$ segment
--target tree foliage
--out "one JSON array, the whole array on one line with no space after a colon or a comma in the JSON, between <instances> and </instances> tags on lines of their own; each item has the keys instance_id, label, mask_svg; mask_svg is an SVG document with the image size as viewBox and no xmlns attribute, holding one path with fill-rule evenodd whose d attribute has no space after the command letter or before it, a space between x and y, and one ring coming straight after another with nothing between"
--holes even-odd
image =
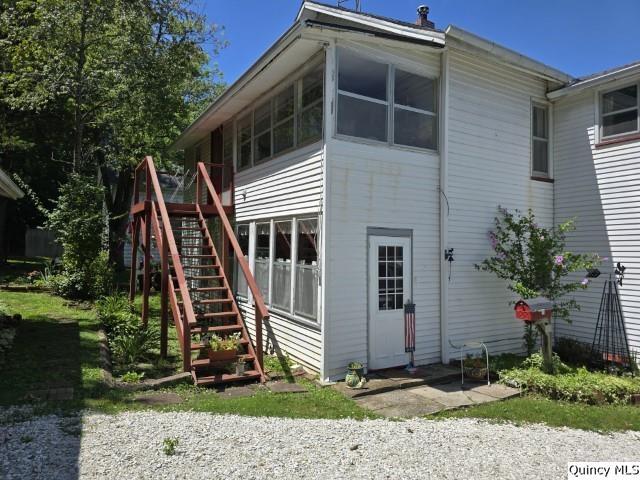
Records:
<instances>
[{"instance_id":1,"label":"tree foliage","mask_svg":"<svg viewBox=\"0 0 640 480\"><path fill-rule=\"evenodd\" d=\"M507 281L509 289L523 299L528 299L543 296L554 302L554 316L569 321L570 311L580 308L575 299L567 297L571 293L587 287L590 281L586 278L579 280L567 277L572 273L584 271L599 264L601 260L597 254L583 254L573 253L566 250L566 234L575 229L574 222L570 220L562 223L552 230L537 225L534 215L530 210L525 216L516 211L512 213L503 208L499 208L500 215L495 218L495 228L488 235L494 254L475 267L479 270L488 271Z\"/></svg>"},{"instance_id":2,"label":"tree foliage","mask_svg":"<svg viewBox=\"0 0 640 480\"><path fill-rule=\"evenodd\" d=\"M167 152L167 147L221 89L221 73L208 62L225 44L220 39L220 28L207 22L190 0L47 0L27 1L16 0L3 3L0 13L0 59L2 63L0 112L6 118L16 119L0 135L0 145L13 157L37 148L50 126L53 138L47 152L38 152L41 169L46 170L55 161L58 172L100 175L105 185L104 198L109 215L109 241L112 258L120 263L131 197L132 174L134 166L145 155L153 155L161 165L171 164L176 158ZM31 119L37 126L33 132L19 126L24 119ZM50 119L45 126L36 119L41 113Z\"/></svg>"}]
</instances>

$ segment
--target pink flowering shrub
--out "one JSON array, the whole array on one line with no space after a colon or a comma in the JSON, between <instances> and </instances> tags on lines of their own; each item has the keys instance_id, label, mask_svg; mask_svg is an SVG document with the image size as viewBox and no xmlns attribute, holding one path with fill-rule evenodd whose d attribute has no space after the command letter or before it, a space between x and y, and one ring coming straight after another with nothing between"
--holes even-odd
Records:
<instances>
[{"instance_id":1,"label":"pink flowering shrub","mask_svg":"<svg viewBox=\"0 0 640 480\"><path fill-rule=\"evenodd\" d=\"M566 251L565 244L566 233L574 230L574 222L570 220L559 225L553 229L542 228L536 222L533 214L530 210L526 216L516 210L514 214L499 206L499 215L495 220L495 229L488 232L489 242L493 251L491 256L475 266L478 270L491 272L508 282L508 288L523 299L527 299L542 296L554 302L554 316L569 321L569 311L579 309L578 303L567 295L581 288L587 288L589 281L586 277L578 281L566 279L569 274L589 269L599 265L602 259L596 254L579 254Z\"/></svg>"}]
</instances>

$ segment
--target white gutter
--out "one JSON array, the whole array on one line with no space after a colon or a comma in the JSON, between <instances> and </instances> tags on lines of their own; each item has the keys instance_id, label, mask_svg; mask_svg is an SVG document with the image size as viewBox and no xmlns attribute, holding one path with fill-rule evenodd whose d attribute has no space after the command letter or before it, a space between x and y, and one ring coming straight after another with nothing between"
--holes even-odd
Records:
<instances>
[{"instance_id":1,"label":"white gutter","mask_svg":"<svg viewBox=\"0 0 640 480\"><path fill-rule=\"evenodd\" d=\"M25 197L22 191L4 171L0 168L0 196L6 197L15 200Z\"/></svg>"},{"instance_id":2,"label":"white gutter","mask_svg":"<svg viewBox=\"0 0 640 480\"><path fill-rule=\"evenodd\" d=\"M169 148L169 150L176 150L184 148L187 145L183 145L185 138L232 99L249 83L258 75L262 72L277 58L293 44L300 36L300 32L304 27L301 23L295 22L245 73L222 93L219 97L214 100L200 116L185 129Z\"/></svg>"},{"instance_id":3,"label":"white gutter","mask_svg":"<svg viewBox=\"0 0 640 480\"><path fill-rule=\"evenodd\" d=\"M449 102L449 52L445 49L441 56L440 97L439 109L440 113L440 183L439 187L440 215L440 249L439 253L440 259L440 340L441 362L446 365L449 361L448 326L448 284L449 280L447 272L448 265L444 258L444 253L448 246L448 219L450 206L448 200L448 134L449 114L448 110Z\"/></svg>"},{"instance_id":4,"label":"white gutter","mask_svg":"<svg viewBox=\"0 0 640 480\"><path fill-rule=\"evenodd\" d=\"M552 100L569 95L578 93L586 89L632 76L640 73L640 63L635 64L619 68L584 80L548 93L547 98Z\"/></svg>"},{"instance_id":5,"label":"white gutter","mask_svg":"<svg viewBox=\"0 0 640 480\"><path fill-rule=\"evenodd\" d=\"M536 74L545 79L565 84L575 80L571 76L559 70L495 43L453 25L449 25L445 31L446 36L450 37L473 46L517 68Z\"/></svg>"},{"instance_id":6,"label":"white gutter","mask_svg":"<svg viewBox=\"0 0 640 480\"><path fill-rule=\"evenodd\" d=\"M306 1L302 5L296 19L299 22L303 17L303 12L306 10L326 15L375 28L391 33L411 38L438 43L444 45L445 41L445 35L441 32L430 30L422 30L397 23L364 15L357 12L334 8L330 6Z\"/></svg>"}]
</instances>

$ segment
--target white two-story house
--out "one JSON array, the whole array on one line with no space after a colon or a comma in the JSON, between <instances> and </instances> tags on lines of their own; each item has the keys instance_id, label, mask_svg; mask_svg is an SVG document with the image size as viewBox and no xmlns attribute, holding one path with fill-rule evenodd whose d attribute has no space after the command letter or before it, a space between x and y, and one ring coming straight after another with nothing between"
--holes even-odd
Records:
<instances>
[{"instance_id":1,"label":"white two-story house","mask_svg":"<svg viewBox=\"0 0 640 480\"><path fill-rule=\"evenodd\" d=\"M491 253L487 233L500 205L509 209L532 210L546 226L573 216L579 229L570 237L570 249L596 252L631 267L621 294L630 343L640 349L639 201L634 194L640 177L639 100L640 64L579 81L565 73L451 25L442 31L429 21L423 8L415 25L306 0L290 28L178 138L173 148L185 150L185 170L193 173L196 160L225 165L222 184L233 185L236 232L272 315L265 326L265 349L285 353L327 381L343 376L347 362L361 361L371 370L405 365L403 306L409 299L416 304L416 364L447 362L457 353L450 347L476 339L491 343L491 353L522 350L522 325L515 318L504 283L473 267ZM603 278L577 297L584 307L571 325L556 325L556 334L592 340ZM250 330L252 313L245 282L236 284L236 295ZM449 263L443 254L452 248L454 261Z\"/></svg>"}]
</instances>

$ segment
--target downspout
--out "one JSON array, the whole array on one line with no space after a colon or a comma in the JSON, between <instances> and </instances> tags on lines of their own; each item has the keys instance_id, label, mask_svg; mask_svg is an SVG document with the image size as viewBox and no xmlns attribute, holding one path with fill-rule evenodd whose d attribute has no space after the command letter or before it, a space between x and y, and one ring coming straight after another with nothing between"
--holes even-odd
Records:
<instances>
[{"instance_id":1,"label":"downspout","mask_svg":"<svg viewBox=\"0 0 640 480\"><path fill-rule=\"evenodd\" d=\"M440 213L440 330L440 340L441 362L447 364L449 359L448 329L448 286L449 280L447 272L448 265L444 253L448 246L448 219L450 207L448 200L448 130L449 126L448 117L449 95L449 51L446 47L441 56L440 95L440 183L439 187Z\"/></svg>"},{"instance_id":2,"label":"downspout","mask_svg":"<svg viewBox=\"0 0 640 480\"><path fill-rule=\"evenodd\" d=\"M323 189L321 211L321 274L320 278L321 288L320 306L321 330L320 377L321 382L330 382L328 359L331 357L327 351L330 344L330 321L331 311L329 299L330 298L329 290L331 282L327 281L331 273L327 268L328 258L327 254L328 248L328 239L330 235L328 218L329 214L330 183L328 170L331 152L328 145L333 134L334 97L335 85L336 43L333 38L329 43L324 44L325 55L324 112L322 177Z\"/></svg>"}]
</instances>

